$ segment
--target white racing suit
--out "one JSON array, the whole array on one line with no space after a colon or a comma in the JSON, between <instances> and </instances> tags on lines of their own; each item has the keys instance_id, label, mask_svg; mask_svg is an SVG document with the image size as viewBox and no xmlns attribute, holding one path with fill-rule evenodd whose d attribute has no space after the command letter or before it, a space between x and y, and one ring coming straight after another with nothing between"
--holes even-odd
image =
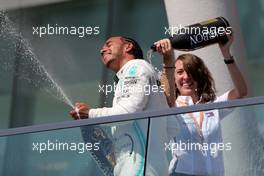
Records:
<instances>
[{"instance_id":1,"label":"white racing suit","mask_svg":"<svg viewBox=\"0 0 264 176\"><path fill-rule=\"evenodd\" d=\"M116 86L112 107L105 108L90 109L89 114L89 118L94 118L103 116L107 116L145 111L148 110L156 110L168 107L162 88L158 86L158 77L152 66L144 60L138 59L128 61L116 74L119 80ZM142 120L116 123L111 126L111 134L108 134L112 140L115 159L114 174L116 176L142 176L144 173L145 151L148 119L144 119ZM166 118L161 119L152 119L150 125L150 140L149 147L152 149L148 151L147 170L146 175L164 176L168 174L168 161L164 149L164 144L167 140L166 135Z\"/></svg>"}]
</instances>

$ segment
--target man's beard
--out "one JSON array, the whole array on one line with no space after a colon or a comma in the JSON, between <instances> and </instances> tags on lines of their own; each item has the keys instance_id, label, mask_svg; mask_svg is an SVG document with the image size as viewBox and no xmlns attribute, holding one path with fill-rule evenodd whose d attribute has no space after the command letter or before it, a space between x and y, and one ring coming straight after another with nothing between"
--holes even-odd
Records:
<instances>
[{"instance_id":1,"label":"man's beard","mask_svg":"<svg viewBox=\"0 0 264 176\"><path fill-rule=\"evenodd\" d=\"M110 63L111 65L114 61L114 59L111 59L111 60L107 62L106 67L109 68L110 68Z\"/></svg>"}]
</instances>

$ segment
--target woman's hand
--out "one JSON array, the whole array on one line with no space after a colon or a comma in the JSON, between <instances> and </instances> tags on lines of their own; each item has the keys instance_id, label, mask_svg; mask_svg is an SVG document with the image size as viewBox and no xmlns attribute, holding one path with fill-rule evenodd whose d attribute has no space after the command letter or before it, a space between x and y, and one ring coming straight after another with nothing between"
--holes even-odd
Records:
<instances>
[{"instance_id":1,"label":"woman's hand","mask_svg":"<svg viewBox=\"0 0 264 176\"><path fill-rule=\"evenodd\" d=\"M232 42L233 44L234 39L234 35L232 34L233 35L229 34L226 34L228 39L228 42L224 44L219 43L219 46L221 51L224 58L230 58L231 56L230 49Z\"/></svg>"},{"instance_id":2,"label":"woman's hand","mask_svg":"<svg viewBox=\"0 0 264 176\"><path fill-rule=\"evenodd\" d=\"M163 39L158 41L154 43L158 52L165 57L169 57L173 56L173 51L170 40L166 38L167 39Z\"/></svg>"}]
</instances>

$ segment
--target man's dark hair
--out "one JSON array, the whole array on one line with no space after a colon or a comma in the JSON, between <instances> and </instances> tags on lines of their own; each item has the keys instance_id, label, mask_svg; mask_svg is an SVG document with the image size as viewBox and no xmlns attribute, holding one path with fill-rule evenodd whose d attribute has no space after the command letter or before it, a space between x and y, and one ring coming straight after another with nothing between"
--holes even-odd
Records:
<instances>
[{"instance_id":1,"label":"man's dark hair","mask_svg":"<svg viewBox=\"0 0 264 176\"><path fill-rule=\"evenodd\" d=\"M134 55L135 58L143 59L143 52L139 44L133 39L128 37L123 37L122 35L122 37L124 40L133 44L133 47L131 51L130 50L130 54Z\"/></svg>"}]
</instances>

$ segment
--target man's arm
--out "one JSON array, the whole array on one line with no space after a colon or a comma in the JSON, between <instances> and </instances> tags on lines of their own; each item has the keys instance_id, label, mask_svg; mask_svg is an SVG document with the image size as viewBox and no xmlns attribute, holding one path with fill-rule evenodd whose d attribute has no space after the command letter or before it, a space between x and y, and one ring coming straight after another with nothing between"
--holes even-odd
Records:
<instances>
[{"instance_id":1,"label":"man's arm","mask_svg":"<svg viewBox=\"0 0 264 176\"><path fill-rule=\"evenodd\" d=\"M106 107L102 108L90 109L89 112L89 117L93 118L94 117L108 116L127 113L139 112L143 110L146 106L147 102L148 102L149 92L147 89L150 88L150 82L151 76L147 68L146 69L144 65L139 65L133 64L127 69L126 70L122 77L119 81L115 95L113 107L107 108ZM133 69L132 71L131 73L131 69Z\"/></svg>"}]
</instances>

